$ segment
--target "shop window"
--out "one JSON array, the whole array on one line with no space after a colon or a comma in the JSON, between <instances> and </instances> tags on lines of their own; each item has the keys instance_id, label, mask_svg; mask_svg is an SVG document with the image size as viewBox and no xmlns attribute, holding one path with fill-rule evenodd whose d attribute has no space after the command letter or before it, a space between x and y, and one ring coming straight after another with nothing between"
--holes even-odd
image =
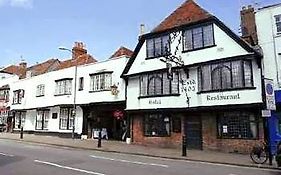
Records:
<instances>
[{"instance_id":1,"label":"shop window","mask_svg":"<svg viewBox=\"0 0 281 175\"><path fill-rule=\"evenodd\" d=\"M258 135L258 121L256 117L253 113L239 112L228 112L226 113L220 114L217 119L218 135L221 138L246 139L257 139Z\"/></svg>"},{"instance_id":2,"label":"shop window","mask_svg":"<svg viewBox=\"0 0 281 175\"><path fill-rule=\"evenodd\" d=\"M54 81L56 82L56 86L55 95L69 95L71 94L72 84L72 79L63 79L59 80Z\"/></svg>"},{"instance_id":3,"label":"shop window","mask_svg":"<svg viewBox=\"0 0 281 175\"><path fill-rule=\"evenodd\" d=\"M139 77L140 81L140 97L151 96L168 95L179 94L179 77L178 72L173 72L173 79L171 80L167 78L167 72L156 72L152 73L144 74Z\"/></svg>"},{"instance_id":4,"label":"shop window","mask_svg":"<svg viewBox=\"0 0 281 175\"><path fill-rule=\"evenodd\" d=\"M48 129L49 117L49 111L43 110L39 110L38 112L37 110L36 123L36 130L44 130Z\"/></svg>"},{"instance_id":5,"label":"shop window","mask_svg":"<svg viewBox=\"0 0 281 175\"><path fill-rule=\"evenodd\" d=\"M170 127L171 121L170 123L170 118L168 115L158 114L147 114L149 115L145 115L144 120L144 134L145 136L160 137L170 136Z\"/></svg>"},{"instance_id":6,"label":"shop window","mask_svg":"<svg viewBox=\"0 0 281 175\"><path fill-rule=\"evenodd\" d=\"M73 127L73 122L74 118L72 114L72 108L61 108L60 111L60 117L59 115L60 121L60 129L63 130L71 130Z\"/></svg>"},{"instance_id":7,"label":"shop window","mask_svg":"<svg viewBox=\"0 0 281 175\"><path fill-rule=\"evenodd\" d=\"M183 33L183 50L185 51L189 51L204 48L215 45L214 44L214 38L213 29L213 25L205 25L207 26L198 27L186 30Z\"/></svg>"},{"instance_id":8,"label":"shop window","mask_svg":"<svg viewBox=\"0 0 281 175\"><path fill-rule=\"evenodd\" d=\"M104 73L92 74L90 76L91 81L90 84L90 91L95 92L100 91L111 90L112 80L112 72L102 72Z\"/></svg>"},{"instance_id":9,"label":"shop window","mask_svg":"<svg viewBox=\"0 0 281 175\"><path fill-rule=\"evenodd\" d=\"M25 124L26 112L16 112L15 115L15 128L17 129L21 129L19 128L24 127Z\"/></svg>"},{"instance_id":10,"label":"shop window","mask_svg":"<svg viewBox=\"0 0 281 175\"><path fill-rule=\"evenodd\" d=\"M168 55L170 53L170 49L169 36L167 35L163 36L150 39L148 39L146 43L147 43L147 58L153 58Z\"/></svg>"},{"instance_id":11,"label":"shop window","mask_svg":"<svg viewBox=\"0 0 281 175\"><path fill-rule=\"evenodd\" d=\"M217 62L205 65L203 65L198 68L199 86L199 91L205 92L203 91L224 90L228 90L240 88L244 88L253 87L253 85L252 64L250 60L238 60L234 61L229 61L221 62L217 63Z\"/></svg>"}]
</instances>

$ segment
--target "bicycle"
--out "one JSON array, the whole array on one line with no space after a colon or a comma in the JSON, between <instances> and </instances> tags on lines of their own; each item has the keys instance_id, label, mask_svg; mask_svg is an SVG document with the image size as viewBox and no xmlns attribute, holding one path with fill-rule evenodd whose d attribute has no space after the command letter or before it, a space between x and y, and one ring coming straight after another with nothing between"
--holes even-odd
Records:
<instances>
[{"instance_id":1,"label":"bicycle","mask_svg":"<svg viewBox=\"0 0 281 175\"><path fill-rule=\"evenodd\" d=\"M250 156L253 162L257 164L263 164L268 160L269 156L269 147L267 143L265 142L260 143L262 144L255 145L252 149L250 153Z\"/></svg>"}]
</instances>

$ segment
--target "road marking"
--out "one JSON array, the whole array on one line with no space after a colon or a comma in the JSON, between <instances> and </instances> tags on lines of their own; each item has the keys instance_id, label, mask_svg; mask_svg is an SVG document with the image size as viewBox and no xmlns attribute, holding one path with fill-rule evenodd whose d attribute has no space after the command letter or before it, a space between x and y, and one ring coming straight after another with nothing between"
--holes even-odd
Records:
<instances>
[{"instance_id":1,"label":"road marking","mask_svg":"<svg viewBox=\"0 0 281 175\"><path fill-rule=\"evenodd\" d=\"M6 156L9 157L14 157L14 155L7 154L3 153L0 153L0 155Z\"/></svg>"},{"instance_id":2,"label":"road marking","mask_svg":"<svg viewBox=\"0 0 281 175\"><path fill-rule=\"evenodd\" d=\"M152 163L148 163L137 161L132 161L121 159L116 159L104 157L91 155L89 156L96 159L100 159L114 161L126 163L129 163L141 165L152 166L156 166L166 168L170 167L168 165L160 164Z\"/></svg>"},{"instance_id":3,"label":"road marking","mask_svg":"<svg viewBox=\"0 0 281 175\"><path fill-rule=\"evenodd\" d=\"M70 167L57 164L49 162L37 160L34 160L34 162L35 162L47 165L56 167L69 170L80 172L88 174L99 175L104 175L106 174L90 171L81 169Z\"/></svg>"}]
</instances>

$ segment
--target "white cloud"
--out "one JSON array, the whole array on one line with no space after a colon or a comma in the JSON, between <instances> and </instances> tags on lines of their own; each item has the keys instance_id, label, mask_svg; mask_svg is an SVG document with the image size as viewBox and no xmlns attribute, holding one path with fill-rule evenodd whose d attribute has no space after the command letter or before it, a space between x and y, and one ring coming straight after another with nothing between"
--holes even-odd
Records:
<instances>
[{"instance_id":1,"label":"white cloud","mask_svg":"<svg viewBox=\"0 0 281 175\"><path fill-rule=\"evenodd\" d=\"M7 6L21 8L33 8L33 0L0 0L0 6Z\"/></svg>"}]
</instances>

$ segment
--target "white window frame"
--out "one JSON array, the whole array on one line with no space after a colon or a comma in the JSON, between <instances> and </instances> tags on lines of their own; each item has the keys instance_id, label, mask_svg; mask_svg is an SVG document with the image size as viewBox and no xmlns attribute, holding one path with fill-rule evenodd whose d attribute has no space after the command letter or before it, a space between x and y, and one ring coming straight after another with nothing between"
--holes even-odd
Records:
<instances>
[{"instance_id":1,"label":"white window frame","mask_svg":"<svg viewBox=\"0 0 281 175\"><path fill-rule=\"evenodd\" d=\"M36 90L36 97L44 96L45 94L45 85L43 84L39 84L41 85L37 85Z\"/></svg>"},{"instance_id":2,"label":"white window frame","mask_svg":"<svg viewBox=\"0 0 281 175\"><path fill-rule=\"evenodd\" d=\"M112 72L103 72L105 73L91 74L90 77L90 91L95 92L102 91L106 91L111 90L112 80Z\"/></svg>"},{"instance_id":3,"label":"white window frame","mask_svg":"<svg viewBox=\"0 0 281 175\"><path fill-rule=\"evenodd\" d=\"M57 80L55 81L56 83L55 95L71 95L72 87L72 79L60 79L62 80Z\"/></svg>"}]
</instances>

